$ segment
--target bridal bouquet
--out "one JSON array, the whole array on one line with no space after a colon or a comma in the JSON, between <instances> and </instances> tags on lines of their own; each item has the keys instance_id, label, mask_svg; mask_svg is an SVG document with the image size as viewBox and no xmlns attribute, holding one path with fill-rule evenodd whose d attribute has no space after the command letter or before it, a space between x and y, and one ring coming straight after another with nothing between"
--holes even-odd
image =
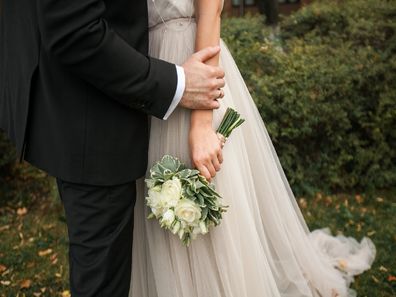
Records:
<instances>
[{"instance_id":1,"label":"bridal bouquet","mask_svg":"<svg viewBox=\"0 0 396 297\"><path fill-rule=\"evenodd\" d=\"M198 170L188 168L179 160L172 156L166 155L150 169L150 178L145 180L148 190L148 197L146 197L146 203L150 210L148 219L155 218L159 221L161 227L171 231L173 234L177 234L184 245L188 246L191 242L199 234L204 234L208 233L210 227L219 225L222 218L222 213L226 211L227 206L221 203L221 197L216 191L213 184L209 183L207 179L201 175ZM217 132L225 141L236 127L240 126L244 121L235 110L228 108Z\"/></svg>"}]
</instances>

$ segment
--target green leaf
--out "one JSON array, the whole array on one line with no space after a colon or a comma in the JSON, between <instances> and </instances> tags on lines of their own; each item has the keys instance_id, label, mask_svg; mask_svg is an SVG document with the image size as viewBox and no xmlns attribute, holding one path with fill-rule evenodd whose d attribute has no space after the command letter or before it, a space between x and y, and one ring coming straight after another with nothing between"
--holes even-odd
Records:
<instances>
[{"instance_id":1,"label":"green leaf","mask_svg":"<svg viewBox=\"0 0 396 297\"><path fill-rule=\"evenodd\" d=\"M206 207L202 209L201 216L201 220L204 221L206 220L209 210L208 207Z\"/></svg>"},{"instance_id":2,"label":"green leaf","mask_svg":"<svg viewBox=\"0 0 396 297\"><path fill-rule=\"evenodd\" d=\"M181 163L178 159L174 157L169 155L165 155L161 160L161 162L160 162L163 167L169 170L174 173L175 173L179 170Z\"/></svg>"}]
</instances>

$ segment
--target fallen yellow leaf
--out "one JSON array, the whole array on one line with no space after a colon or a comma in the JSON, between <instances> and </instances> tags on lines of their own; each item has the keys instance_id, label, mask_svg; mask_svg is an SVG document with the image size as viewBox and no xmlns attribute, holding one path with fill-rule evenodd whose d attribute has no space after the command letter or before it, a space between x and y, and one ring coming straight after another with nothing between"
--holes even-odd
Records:
<instances>
[{"instance_id":1,"label":"fallen yellow leaf","mask_svg":"<svg viewBox=\"0 0 396 297\"><path fill-rule=\"evenodd\" d=\"M379 283L380 282L375 276L371 276L371 277L375 283Z\"/></svg>"},{"instance_id":2,"label":"fallen yellow leaf","mask_svg":"<svg viewBox=\"0 0 396 297\"><path fill-rule=\"evenodd\" d=\"M47 230L51 229L55 227L55 224L47 224L42 226L43 228L43 229Z\"/></svg>"},{"instance_id":3,"label":"fallen yellow leaf","mask_svg":"<svg viewBox=\"0 0 396 297\"><path fill-rule=\"evenodd\" d=\"M55 253L51 255L50 260L53 261L57 258L57 253Z\"/></svg>"},{"instance_id":4,"label":"fallen yellow leaf","mask_svg":"<svg viewBox=\"0 0 396 297\"><path fill-rule=\"evenodd\" d=\"M299 206L303 209L307 208L307 200L304 198L300 198L299 201Z\"/></svg>"},{"instance_id":5,"label":"fallen yellow leaf","mask_svg":"<svg viewBox=\"0 0 396 297\"><path fill-rule=\"evenodd\" d=\"M46 256L52 253L52 249L46 249L48 250L43 250L38 252L38 255L41 257Z\"/></svg>"},{"instance_id":6,"label":"fallen yellow leaf","mask_svg":"<svg viewBox=\"0 0 396 297\"><path fill-rule=\"evenodd\" d=\"M389 271L388 270L386 267L382 266L380 266L379 270L385 272Z\"/></svg>"},{"instance_id":7,"label":"fallen yellow leaf","mask_svg":"<svg viewBox=\"0 0 396 297\"><path fill-rule=\"evenodd\" d=\"M367 232L367 236L371 236L375 234L377 232L373 230L374 231L371 231Z\"/></svg>"},{"instance_id":8,"label":"fallen yellow leaf","mask_svg":"<svg viewBox=\"0 0 396 297\"><path fill-rule=\"evenodd\" d=\"M325 202L328 207L331 203L332 205L333 200L332 202L332 197L330 196L326 196L325 201Z\"/></svg>"},{"instance_id":9,"label":"fallen yellow leaf","mask_svg":"<svg viewBox=\"0 0 396 297\"><path fill-rule=\"evenodd\" d=\"M70 291L66 290L62 292L62 297L71 297Z\"/></svg>"},{"instance_id":10,"label":"fallen yellow leaf","mask_svg":"<svg viewBox=\"0 0 396 297\"><path fill-rule=\"evenodd\" d=\"M18 208L17 211L17 215L21 216L26 215L28 210L27 209L26 207L21 207L23 208Z\"/></svg>"},{"instance_id":11,"label":"fallen yellow leaf","mask_svg":"<svg viewBox=\"0 0 396 297\"><path fill-rule=\"evenodd\" d=\"M0 232L7 230L11 229L10 228L10 225L5 225L1 227L0 228Z\"/></svg>"},{"instance_id":12,"label":"fallen yellow leaf","mask_svg":"<svg viewBox=\"0 0 396 297\"><path fill-rule=\"evenodd\" d=\"M357 203L361 204L363 201L363 197L360 195L355 195L355 199Z\"/></svg>"},{"instance_id":13,"label":"fallen yellow leaf","mask_svg":"<svg viewBox=\"0 0 396 297\"><path fill-rule=\"evenodd\" d=\"M20 288L22 289L26 289L30 288L30 287L32 283L32 281L30 279L27 279L23 280L20 284Z\"/></svg>"}]
</instances>

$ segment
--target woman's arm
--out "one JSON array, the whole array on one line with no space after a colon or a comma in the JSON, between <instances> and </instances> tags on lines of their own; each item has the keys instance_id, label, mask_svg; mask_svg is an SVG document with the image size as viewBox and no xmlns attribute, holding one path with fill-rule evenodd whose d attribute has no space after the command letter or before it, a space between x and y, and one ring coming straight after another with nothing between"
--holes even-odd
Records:
<instances>
[{"instance_id":1,"label":"woman's arm","mask_svg":"<svg viewBox=\"0 0 396 297\"><path fill-rule=\"evenodd\" d=\"M222 162L222 154L221 145L215 131L212 127L213 110L193 110L191 116L191 120L190 135L189 139L190 143L191 156L194 166L208 179L216 175L216 171L220 171L220 165ZM198 51L206 47L219 45L220 37L221 13L223 3L222 0L195 0L196 10L197 30L196 35L195 50ZM219 62L219 54L206 62L206 64L217 66Z\"/></svg>"}]
</instances>

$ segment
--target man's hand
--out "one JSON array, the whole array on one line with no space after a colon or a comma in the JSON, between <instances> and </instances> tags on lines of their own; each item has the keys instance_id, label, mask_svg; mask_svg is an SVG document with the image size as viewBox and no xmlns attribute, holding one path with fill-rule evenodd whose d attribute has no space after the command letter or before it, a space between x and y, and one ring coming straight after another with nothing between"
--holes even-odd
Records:
<instances>
[{"instance_id":1,"label":"man's hand","mask_svg":"<svg viewBox=\"0 0 396 297\"><path fill-rule=\"evenodd\" d=\"M220 103L216 100L224 97L224 93L222 89L225 85L224 76L224 71L219 67L210 66L205 64L205 62L218 54L221 49L217 46L215 47L208 47L192 55L182 66L184 68L186 79L185 91L179 105L189 109L216 109L220 107Z\"/></svg>"}]
</instances>

